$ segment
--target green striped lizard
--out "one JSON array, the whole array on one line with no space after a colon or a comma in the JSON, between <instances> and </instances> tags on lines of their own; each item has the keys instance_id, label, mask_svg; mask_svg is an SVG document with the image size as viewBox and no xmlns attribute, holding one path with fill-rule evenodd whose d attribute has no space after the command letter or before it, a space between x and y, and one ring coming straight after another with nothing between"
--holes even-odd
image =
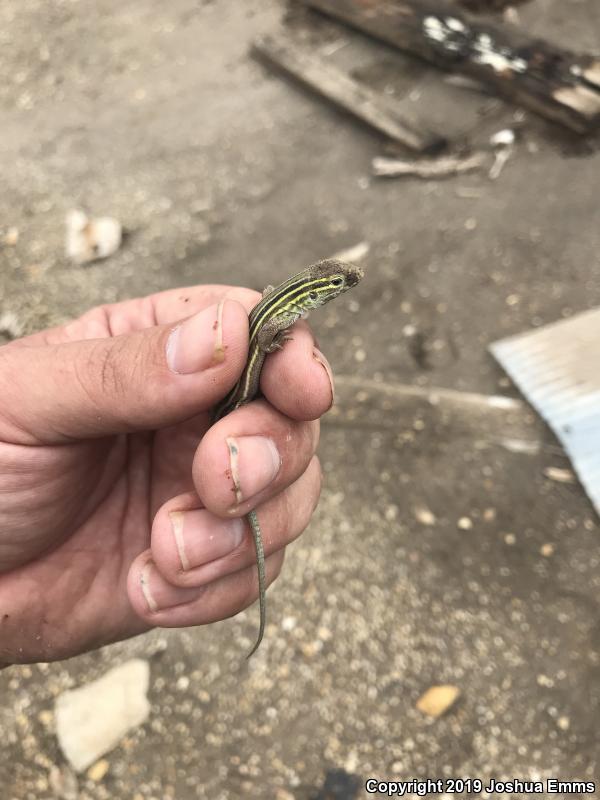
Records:
<instances>
[{"instance_id":1,"label":"green striped lizard","mask_svg":"<svg viewBox=\"0 0 600 800\"><path fill-rule=\"evenodd\" d=\"M336 259L326 259L312 265L275 287L269 286L264 290L262 298L251 311L249 317L249 350L247 362L241 377L229 393L213 412L213 423L241 406L253 400L259 393L260 375L267 354L283 347L283 343L290 337L285 334L298 319L306 317L308 312L325 304L358 283L363 276L363 272L360 268ZM266 615L264 552L260 526L256 512L252 509L247 516L255 544L259 589L260 623L257 641L247 657L252 656L260 644L264 634Z\"/></svg>"}]
</instances>

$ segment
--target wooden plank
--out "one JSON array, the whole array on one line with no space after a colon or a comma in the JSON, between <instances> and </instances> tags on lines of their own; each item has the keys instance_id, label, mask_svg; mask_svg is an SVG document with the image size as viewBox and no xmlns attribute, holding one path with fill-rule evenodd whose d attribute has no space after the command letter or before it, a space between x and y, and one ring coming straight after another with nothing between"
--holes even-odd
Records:
<instances>
[{"instance_id":1,"label":"wooden plank","mask_svg":"<svg viewBox=\"0 0 600 800\"><path fill-rule=\"evenodd\" d=\"M598 128L600 121L600 58L587 55L578 55L529 36L515 26L484 22L462 10L448 0L309 0L296 0L392 45L421 57L441 68L463 72L493 87L496 93L580 133L586 133Z\"/></svg>"},{"instance_id":2,"label":"wooden plank","mask_svg":"<svg viewBox=\"0 0 600 800\"><path fill-rule=\"evenodd\" d=\"M299 45L286 35L264 37L256 40L253 46L253 54L284 72L379 132L415 151L423 153L432 153L441 150L446 144L445 138L426 129L414 119L408 119L406 113L400 108L397 100L378 93L358 82L314 53Z\"/></svg>"}]
</instances>

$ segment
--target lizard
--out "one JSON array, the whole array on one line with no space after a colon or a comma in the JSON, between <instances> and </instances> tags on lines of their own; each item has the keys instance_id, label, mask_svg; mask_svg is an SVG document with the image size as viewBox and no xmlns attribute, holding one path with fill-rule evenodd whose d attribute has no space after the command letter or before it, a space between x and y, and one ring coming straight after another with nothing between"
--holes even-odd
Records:
<instances>
[{"instance_id":1,"label":"lizard","mask_svg":"<svg viewBox=\"0 0 600 800\"><path fill-rule=\"evenodd\" d=\"M256 398L260 390L260 375L267 355L283 347L284 342L292 337L286 335L289 329L298 319L306 317L310 311L324 305L334 298L356 285L363 276L363 270L357 266L332 258L319 261L284 281L276 287L269 286L264 290L262 299L251 310L249 316L249 348L247 361L241 376L227 395L215 408L211 420L215 422ZM266 620L266 587L263 544L260 525L256 511L252 510L246 516L254 541L258 576L260 621L257 639L247 658L255 653L263 638Z\"/></svg>"}]
</instances>

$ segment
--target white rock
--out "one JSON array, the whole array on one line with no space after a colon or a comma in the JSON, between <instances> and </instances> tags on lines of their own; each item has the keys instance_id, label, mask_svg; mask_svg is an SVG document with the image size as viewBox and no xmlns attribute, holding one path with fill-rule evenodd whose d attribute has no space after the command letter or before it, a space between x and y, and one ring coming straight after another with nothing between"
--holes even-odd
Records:
<instances>
[{"instance_id":1,"label":"white rock","mask_svg":"<svg viewBox=\"0 0 600 800\"><path fill-rule=\"evenodd\" d=\"M495 147L508 147L514 144L515 140L515 132L511 129L502 129L493 134L490 138L491 145Z\"/></svg>"},{"instance_id":2,"label":"white rock","mask_svg":"<svg viewBox=\"0 0 600 800\"><path fill-rule=\"evenodd\" d=\"M82 210L71 210L66 217L66 250L67 256L77 263L85 263L110 256L120 248L122 237L122 227L119 221L111 217L89 218Z\"/></svg>"},{"instance_id":3,"label":"white rock","mask_svg":"<svg viewBox=\"0 0 600 800\"><path fill-rule=\"evenodd\" d=\"M151 708L146 696L148 690L150 671L148 662L140 659L133 659L109 671L101 678L87 685L74 690L65 692L58 697L55 704L56 731L61 750L74 769L80 773L116 746L127 731L144 723L148 717Z\"/></svg>"}]
</instances>

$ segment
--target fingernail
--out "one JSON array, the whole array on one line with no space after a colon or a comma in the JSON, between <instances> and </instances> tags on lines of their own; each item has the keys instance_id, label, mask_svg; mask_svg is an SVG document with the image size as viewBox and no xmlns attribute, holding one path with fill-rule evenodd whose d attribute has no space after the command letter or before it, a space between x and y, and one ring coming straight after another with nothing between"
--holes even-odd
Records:
<instances>
[{"instance_id":1,"label":"fingernail","mask_svg":"<svg viewBox=\"0 0 600 800\"><path fill-rule=\"evenodd\" d=\"M153 567L153 561L147 561L142 570L140 576L140 583L142 591L148 607L151 612L154 613L158 610L158 606L152 594L150 587L150 580Z\"/></svg>"},{"instance_id":2,"label":"fingernail","mask_svg":"<svg viewBox=\"0 0 600 800\"><path fill-rule=\"evenodd\" d=\"M168 338L166 348L166 357L168 366L173 372L181 374L188 374L201 371L224 361L226 348L223 342L223 311L226 300L222 300L218 305L214 305L194 315L173 329Z\"/></svg>"},{"instance_id":3,"label":"fingernail","mask_svg":"<svg viewBox=\"0 0 600 800\"><path fill-rule=\"evenodd\" d=\"M323 367L330 384L331 394L331 401L329 408L334 405L335 397L335 388L333 375L331 367L328 361L322 352L317 347L313 347L313 356L318 363Z\"/></svg>"},{"instance_id":4,"label":"fingernail","mask_svg":"<svg viewBox=\"0 0 600 800\"><path fill-rule=\"evenodd\" d=\"M216 517L206 510L201 509L182 512L177 510L169 513L175 542L183 572L220 558L235 550L241 544L245 533L243 521L239 518L223 520Z\"/></svg>"},{"instance_id":5,"label":"fingernail","mask_svg":"<svg viewBox=\"0 0 600 800\"><path fill-rule=\"evenodd\" d=\"M229 436L226 441L229 450L231 475L235 497L236 505L250 498L268 486L276 477L281 466L281 458L274 442L268 437L256 435L234 438Z\"/></svg>"},{"instance_id":6,"label":"fingernail","mask_svg":"<svg viewBox=\"0 0 600 800\"><path fill-rule=\"evenodd\" d=\"M180 588L172 585L162 578L153 561L149 559L142 569L140 576L141 589L149 611L155 613L173 608L177 606L197 600L205 590L205 587Z\"/></svg>"}]
</instances>

